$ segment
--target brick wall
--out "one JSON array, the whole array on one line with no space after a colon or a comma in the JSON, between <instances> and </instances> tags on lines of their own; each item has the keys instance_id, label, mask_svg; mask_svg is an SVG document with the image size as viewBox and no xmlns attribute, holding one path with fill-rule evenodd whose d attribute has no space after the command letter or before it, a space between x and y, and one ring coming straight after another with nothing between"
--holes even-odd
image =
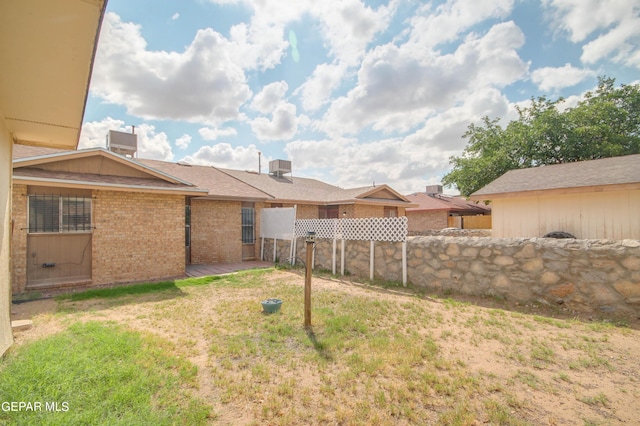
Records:
<instances>
[{"instance_id":1,"label":"brick wall","mask_svg":"<svg viewBox=\"0 0 640 426\"><path fill-rule=\"evenodd\" d=\"M341 206L344 207L350 207L354 208L354 216L347 215L346 217L362 218L375 217L384 217L384 207L376 205L353 205L351 206Z\"/></svg>"},{"instance_id":2,"label":"brick wall","mask_svg":"<svg viewBox=\"0 0 640 426\"><path fill-rule=\"evenodd\" d=\"M198 264L225 263L242 261L241 202L230 201L191 200L191 264ZM256 209L256 217L259 218L259 213Z\"/></svg>"},{"instance_id":3,"label":"brick wall","mask_svg":"<svg viewBox=\"0 0 640 426\"><path fill-rule=\"evenodd\" d=\"M153 280L183 275L185 270L184 226L185 217L185 196L93 190L93 221L95 228L93 232L92 249L93 262L92 269L92 283L96 285L123 282Z\"/></svg>"},{"instance_id":4,"label":"brick wall","mask_svg":"<svg viewBox=\"0 0 640 426\"><path fill-rule=\"evenodd\" d=\"M14 294L24 292L27 281L27 211L28 206L27 185L13 185L12 202L11 250L12 292Z\"/></svg>"},{"instance_id":5,"label":"brick wall","mask_svg":"<svg viewBox=\"0 0 640 426\"><path fill-rule=\"evenodd\" d=\"M421 211L419 212L415 211L410 211L406 213L408 220L408 231L412 232L447 228L448 225L447 220L448 215L446 211L439 211L431 212Z\"/></svg>"}]
</instances>

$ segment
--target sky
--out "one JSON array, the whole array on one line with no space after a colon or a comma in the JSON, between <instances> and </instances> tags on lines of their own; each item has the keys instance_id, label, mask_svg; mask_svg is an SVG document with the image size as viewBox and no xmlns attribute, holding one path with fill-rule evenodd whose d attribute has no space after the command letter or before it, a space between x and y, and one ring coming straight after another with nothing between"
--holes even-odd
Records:
<instances>
[{"instance_id":1,"label":"sky","mask_svg":"<svg viewBox=\"0 0 640 426\"><path fill-rule=\"evenodd\" d=\"M502 125L517 117L516 106L526 106L532 97L565 98L567 107L575 104L585 92L596 88L598 76L614 77L617 85L640 82L640 0L456 0L446 1L380 0L109 0L99 40L80 139L79 148L105 146L109 129L138 133L138 157L235 169L268 172L268 162L279 158L292 161L292 176L315 178L347 189L385 183L404 195L425 190L425 186L437 184L450 169L449 157L460 155L468 142L462 137L470 124L479 123L484 116L501 119Z\"/></svg>"}]
</instances>

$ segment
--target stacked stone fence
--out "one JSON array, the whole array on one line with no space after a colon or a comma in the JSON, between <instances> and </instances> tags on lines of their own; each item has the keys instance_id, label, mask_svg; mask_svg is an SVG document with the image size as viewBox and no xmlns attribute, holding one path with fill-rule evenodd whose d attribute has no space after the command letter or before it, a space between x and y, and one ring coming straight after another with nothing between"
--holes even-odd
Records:
<instances>
[{"instance_id":1,"label":"stacked stone fence","mask_svg":"<svg viewBox=\"0 0 640 426\"><path fill-rule=\"evenodd\" d=\"M576 310L598 310L640 316L640 240L588 240L533 238L529 239L515 238L421 236L407 238L407 276L411 285L428 291L499 297L523 303L538 302L561 304ZM402 281L402 242L375 242L375 278L391 281ZM345 271L353 276L369 279L370 244L365 241L345 241ZM316 239L314 260L315 268L332 269L333 240ZM278 241L277 257L282 261L290 257L290 241ZM305 239L298 239L296 257L305 259ZM338 252L337 261L339 265L341 256ZM264 246L274 249L272 243ZM270 259L273 251L264 257Z\"/></svg>"}]
</instances>

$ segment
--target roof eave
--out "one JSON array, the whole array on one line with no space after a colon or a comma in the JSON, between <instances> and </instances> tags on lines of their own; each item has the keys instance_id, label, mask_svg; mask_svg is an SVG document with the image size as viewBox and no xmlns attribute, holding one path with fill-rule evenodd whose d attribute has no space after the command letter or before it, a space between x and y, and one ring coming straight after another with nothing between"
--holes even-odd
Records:
<instances>
[{"instance_id":1,"label":"roof eave","mask_svg":"<svg viewBox=\"0 0 640 426\"><path fill-rule=\"evenodd\" d=\"M135 192L144 192L161 193L179 195L189 195L196 196L206 194L206 190L193 189L189 188L173 188L136 185L119 184L99 182L93 182L77 180L72 180L49 178L40 178L25 176L13 176L13 184L36 185L41 186L92 189L120 191Z\"/></svg>"},{"instance_id":2,"label":"roof eave","mask_svg":"<svg viewBox=\"0 0 640 426\"><path fill-rule=\"evenodd\" d=\"M31 157L26 157L13 160L13 167L18 168L50 163L63 160L69 160L89 157L97 155L111 159L117 162L128 166L174 184L181 184L190 186L194 186L192 183L163 172L139 162L122 156L102 148L91 148L75 151L65 151Z\"/></svg>"},{"instance_id":3,"label":"roof eave","mask_svg":"<svg viewBox=\"0 0 640 426\"><path fill-rule=\"evenodd\" d=\"M497 199L502 199L526 197L531 197L549 195L559 195L584 193L603 192L626 190L640 190L640 182L635 183L631 183L604 185L577 187L541 189L535 190L491 193L473 193L469 198L474 201L485 201Z\"/></svg>"}]
</instances>

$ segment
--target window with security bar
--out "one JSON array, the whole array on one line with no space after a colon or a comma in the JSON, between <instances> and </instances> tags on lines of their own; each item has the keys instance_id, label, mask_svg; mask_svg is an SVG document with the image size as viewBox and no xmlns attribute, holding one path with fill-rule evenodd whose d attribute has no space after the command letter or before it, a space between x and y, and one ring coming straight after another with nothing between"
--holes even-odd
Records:
<instances>
[{"instance_id":1,"label":"window with security bar","mask_svg":"<svg viewBox=\"0 0 640 426\"><path fill-rule=\"evenodd\" d=\"M255 244L255 211L253 203L243 202L241 213L242 215L242 244Z\"/></svg>"},{"instance_id":2,"label":"window with security bar","mask_svg":"<svg viewBox=\"0 0 640 426\"><path fill-rule=\"evenodd\" d=\"M49 233L72 232L84 232L91 231L92 227L91 222L91 198L78 196L40 195L29 195L29 233Z\"/></svg>"}]
</instances>

